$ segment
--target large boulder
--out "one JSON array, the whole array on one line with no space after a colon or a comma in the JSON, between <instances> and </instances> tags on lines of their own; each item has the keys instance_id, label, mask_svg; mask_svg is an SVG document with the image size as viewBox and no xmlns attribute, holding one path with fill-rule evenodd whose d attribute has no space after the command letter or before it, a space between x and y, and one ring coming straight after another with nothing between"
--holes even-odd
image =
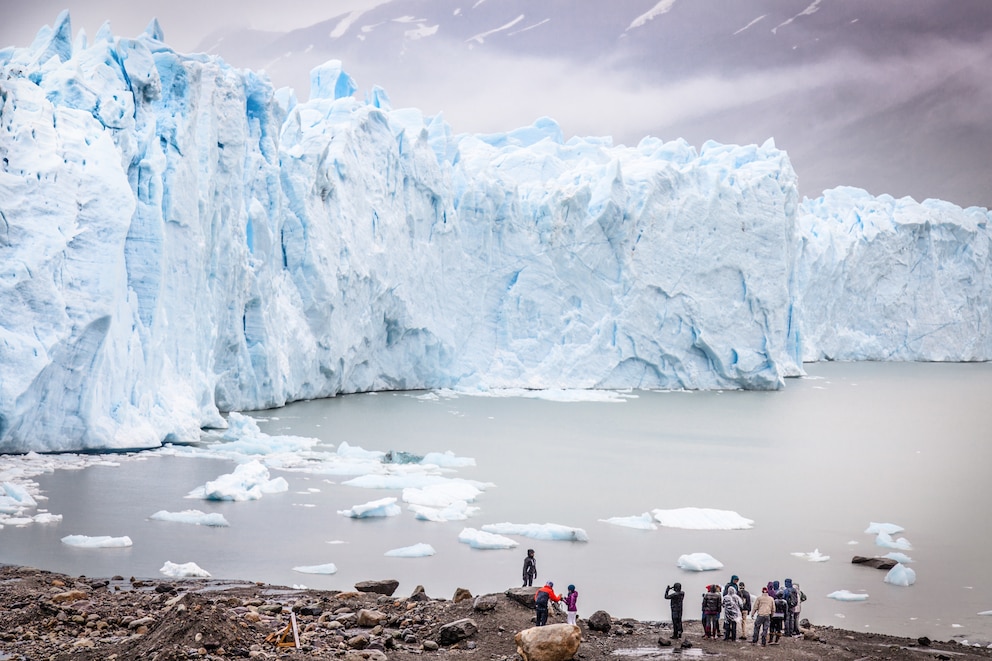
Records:
<instances>
[{"instance_id":1,"label":"large boulder","mask_svg":"<svg viewBox=\"0 0 992 661\"><path fill-rule=\"evenodd\" d=\"M491 611L496 609L498 604L498 597L494 594L487 595L481 595L475 598L473 604L473 608L475 611L482 612Z\"/></svg>"},{"instance_id":2,"label":"large boulder","mask_svg":"<svg viewBox=\"0 0 992 661\"><path fill-rule=\"evenodd\" d=\"M473 635L478 631L478 626L471 618L464 618L444 625L439 630L439 642L443 645L450 645Z\"/></svg>"},{"instance_id":3,"label":"large boulder","mask_svg":"<svg viewBox=\"0 0 992 661\"><path fill-rule=\"evenodd\" d=\"M524 587L522 588L509 588L504 594L511 600L528 608L535 608L534 596L537 590L536 588L530 587Z\"/></svg>"},{"instance_id":4,"label":"large boulder","mask_svg":"<svg viewBox=\"0 0 992 661\"><path fill-rule=\"evenodd\" d=\"M522 657L523 661L565 661L574 657L578 651L581 639L581 633L578 626L567 624L555 624L545 626L528 628L516 634L515 639L518 654Z\"/></svg>"},{"instance_id":5,"label":"large boulder","mask_svg":"<svg viewBox=\"0 0 992 661\"><path fill-rule=\"evenodd\" d=\"M360 592L383 594L381 595L391 596L399 586L399 581L390 579L388 580L381 580L363 581L355 584L355 589Z\"/></svg>"},{"instance_id":6,"label":"large boulder","mask_svg":"<svg viewBox=\"0 0 992 661\"><path fill-rule=\"evenodd\" d=\"M600 610L593 613L587 620L588 627L592 630L606 633L609 632L612 626L612 617L606 611Z\"/></svg>"}]
</instances>

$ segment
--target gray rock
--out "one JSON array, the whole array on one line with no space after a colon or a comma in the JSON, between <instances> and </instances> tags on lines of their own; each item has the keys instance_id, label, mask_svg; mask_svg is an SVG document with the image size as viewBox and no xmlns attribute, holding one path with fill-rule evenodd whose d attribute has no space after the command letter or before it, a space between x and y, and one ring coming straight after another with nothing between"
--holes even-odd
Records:
<instances>
[{"instance_id":1,"label":"gray rock","mask_svg":"<svg viewBox=\"0 0 992 661\"><path fill-rule=\"evenodd\" d=\"M498 597L494 594L489 595L481 595L475 598L473 605L473 609L478 612L484 612L496 610L498 603Z\"/></svg>"},{"instance_id":2,"label":"gray rock","mask_svg":"<svg viewBox=\"0 0 992 661\"><path fill-rule=\"evenodd\" d=\"M436 651L440 648L437 642L428 640L423 643L423 647L425 651Z\"/></svg>"},{"instance_id":3,"label":"gray rock","mask_svg":"<svg viewBox=\"0 0 992 661\"><path fill-rule=\"evenodd\" d=\"M504 594L513 601L522 605L528 608L534 608L535 604L534 600L534 596L536 592L535 588L527 587L529 588L509 588Z\"/></svg>"},{"instance_id":4,"label":"gray rock","mask_svg":"<svg viewBox=\"0 0 992 661\"><path fill-rule=\"evenodd\" d=\"M387 615L379 611L365 609L361 609L358 614L357 619L357 624L362 627L374 627L381 624L385 620L387 619Z\"/></svg>"},{"instance_id":5,"label":"gray rock","mask_svg":"<svg viewBox=\"0 0 992 661\"><path fill-rule=\"evenodd\" d=\"M383 651L376 649L366 649L364 650L350 650L345 653L344 660L347 661L388 661L388 657Z\"/></svg>"},{"instance_id":6,"label":"gray rock","mask_svg":"<svg viewBox=\"0 0 992 661\"><path fill-rule=\"evenodd\" d=\"M588 618L587 623L590 630L603 632L609 632L612 626L612 617L605 611L600 610L595 612Z\"/></svg>"},{"instance_id":7,"label":"gray rock","mask_svg":"<svg viewBox=\"0 0 992 661\"><path fill-rule=\"evenodd\" d=\"M439 642L443 645L450 645L473 635L478 631L478 626L471 618L464 618L441 626L439 633Z\"/></svg>"},{"instance_id":8,"label":"gray rock","mask_svg":"<svg viewBox=\"0 0 992 661\"><path fill-rule=\"evenodd\" d=\"M455 591L451 601L454 603L458 603L465 600L473 598L471 592L467 589L459 587Z\"/></svg>"},{"instance_id":9,"label":"gray rock","mask_svg":"<svg viewBox=\"0 0 992 661\"><path fill-rule=\"evenodd\" d=\"M374 593L391 596L399 586L398 580L389 579L387 580L363 581L355 584L355 589L360 592Z\"/></svg>"},{"instance_id":10,"label":"gray rock","mask_svg":"<svg viewBox=\"0 0 992 661\"><path fill-rule=\"evenodd\" d=\"M430 601L430 597L426 593L424 588L422 585L418 585L414 590L409 599L416 602Z\"/></svg>"},{"instance_id":11,"label":"gray rock","mask_svg":"<svg viewBox=\"0 0 992 661\"><path fill-rule=\"evenodd\" d=\"M364 635L357 635L345 641L348 647L354 649L362 649L366 648L369 644L369 639Z\"/></svg>"},{"instance_id":12,"label":"gray rock","mask_svg":"<svg viewBox=\"0 0 992 661\"><path fill-rule=\"evenodd\" d=\"M888 558L874 557L854 556L852 559L852 564L857 564L884 570L888 570L893 568L897 564L896 561Z\"/></svg>"}]
</instances>

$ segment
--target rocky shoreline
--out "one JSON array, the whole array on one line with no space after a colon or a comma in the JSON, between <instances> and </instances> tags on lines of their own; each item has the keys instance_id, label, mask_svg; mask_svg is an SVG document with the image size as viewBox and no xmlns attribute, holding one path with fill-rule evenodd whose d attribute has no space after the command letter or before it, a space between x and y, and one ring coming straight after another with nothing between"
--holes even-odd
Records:
<instances>
[{"instance_id":1,"label":"rocky shoreline","mask_svg":"<svg viewBox=\"0 0 992 661\"><path fill-rule=\"evenodd\" d=\"M204 579L154 579L73 577L27 567L0 566L0 661L101 661L202 659L212 661L240 658L267 659L344 659L352 661L485 659L489 661L517 661L517 633L532 627L531 590L515 588L499 594L475 595L461 588L450 598L431 598L420 587L408 596L395 595L396 581L366 581L347 592L289 588L258 583ZM785 639L777 646L760 647L743 641L704 640L699 621L687 621L683 640L671 641L669 624L613 618L603 611L580 615L581 642L574 659L593 661L692 656L737 659L961 659L992 659L992 649L922 639L916 640L810 625L801 637ZM528 661L553 661L553 652L541 659L536 651ZM565 618L552 616L551 623L563 623Z\"/></svg>"}]
</instances>

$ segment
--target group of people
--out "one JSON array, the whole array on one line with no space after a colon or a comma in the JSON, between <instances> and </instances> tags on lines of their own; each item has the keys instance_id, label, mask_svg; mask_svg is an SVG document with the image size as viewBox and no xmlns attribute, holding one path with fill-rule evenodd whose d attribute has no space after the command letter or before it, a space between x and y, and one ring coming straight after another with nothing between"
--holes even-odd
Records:
<instances>
[{"instance_id":1,"label":"group of people","mask_svg":"<svg viewBox=\"0 0 992 661\"><path fill-rule=\"evenodd\" d=\"M723 617L723 640L736 641L739 633L744 640L747 636L747 622L749 614L754 620L751 644L757 644L760 635L761 645L778 644L782 636L799 636L799 618L802 603L806 598L798 584L787 578L781 587L779 581L769 581L767 585L761 588L761 594L754 599L736 574L723 588L716 584L707 585L702 597L702 619L705 638L719 639L721 613ZM683 629L682 622L684 594L680 582L666 587L665 598L670 601L673 631L672 639L682 638Z\"/></svg>"},{"instance_id":2,"label":"group of people","mask_svg":"<svg viewBox=\"0 0 992 661\"><path fill-rule=\"evenodd\" d=\"M728 583L722 587L717 584L707 585L702 597L702 620L705 638L717 640L720 636L720 620L723 615L723 641L738 641L738 633L742 639L747 640L748 617L753 618L752 646L760 640L762 646L779 644L782 637L799 636L799 619L803 602L806 598L799 585L787 577L782 585L777 581L770 581L762 587L760 595L753 598L737 575L733 575ZM578 594L574 585L569 585L567 595L555 594L553 581L547 581L535 594L536 626L547 625L549 608L552 603L565 603L567 623L576 625ZM664 597L670 602L673 633L671 639L680 639L683 634L682 614L685 595L679 582L666 586ZM537 576L535 551L528 548L523 567L523 587L531 587Z\"/></svg>"},{"instance_id":3,"label":"group of people","mask_svg":"<svg viewBox=\"0 0 992 661\"><path fill-rule=\"evenodd\" d=\"M573 584L567 586L567 594L564 596L554 593L554 584L551 580L537 590L534 597L536 614L535 621L537 626L547 625L550 603L564 603L566 610L567 624L576 625L577 613L577 604L578 594ZM523 567L523 587L532 586L537 576L535 553L533 549L528 548Z\"/></svg>"}]
</instances>

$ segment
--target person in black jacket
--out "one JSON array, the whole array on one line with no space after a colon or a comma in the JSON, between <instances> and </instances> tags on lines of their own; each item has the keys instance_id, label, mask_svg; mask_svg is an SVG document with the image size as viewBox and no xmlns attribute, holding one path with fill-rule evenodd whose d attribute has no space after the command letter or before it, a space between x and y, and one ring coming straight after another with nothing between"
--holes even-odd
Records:
<instances>
[{"instance_id":1,"label":"person in black jacket","mask_svg":"<svg viewBox=\"0 0 992 661\"><path fill-rule=\"evenodd\" d=\"M683 630L682 621L682 615L683 601L685 595L681 588L681 584L677 582L672 586L666 586L665 599L670 600L673 632L671 638L678 639L682 637Z\"/></svg>"},{"instance_id":2,"label":"person in black jacket","mask_svg":"<svg viewBox=\"0 0 992 661\"><path fill-rule=\"evenodd\" d=\"M523 577L523 587L527 587L532 586L533 580L537 577L536 562L534 555L535 551L532 549L528 549L527 554L524 561L522 573Z\"/></svg>"},{"instance_id":3,"label":"person in black jacket","mask_svg":"<svg viewBox=\"0 0 992 661\"><path fill-rule=\"evenodd\" d=\"M707 592L703 595L702 606L704 633L704 638L715 638L719 636L719 619L722 608L722 596L720 587L715 584L711 584Z\"/></svg>"},{"instance_id":4,"label":"person in black jacket","mask_svg":"<svg viewBox=\"0 0 992 661\"><path fill-rule=\"evenodd\" d=\"M746 589L744 581L738 584L738 594L742 600L743 604L742 609L742 618L741 622L742 626L741 636L744 638L748 638L748 619L752 606L752 599L750 594Z\"/></svg>"}]
</instances>

